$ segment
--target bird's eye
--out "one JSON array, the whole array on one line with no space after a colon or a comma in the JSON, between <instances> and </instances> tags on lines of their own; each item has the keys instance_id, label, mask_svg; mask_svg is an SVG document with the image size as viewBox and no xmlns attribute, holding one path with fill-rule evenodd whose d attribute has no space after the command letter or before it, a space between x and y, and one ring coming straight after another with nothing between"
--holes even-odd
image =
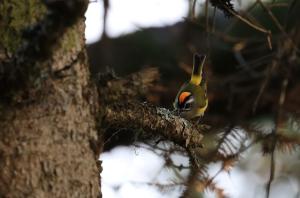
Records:
<instances>
[{"instance_id":1,"label":"bird's eye","mask_svg":"<svg viewBox=\"0 0 300 198\"><path fill-rule=\"evenodd\" d=\"M191 108L192 104L193 103L187 103L184 105L184 109L189 110Z\"/></svg>"}]
</instances>

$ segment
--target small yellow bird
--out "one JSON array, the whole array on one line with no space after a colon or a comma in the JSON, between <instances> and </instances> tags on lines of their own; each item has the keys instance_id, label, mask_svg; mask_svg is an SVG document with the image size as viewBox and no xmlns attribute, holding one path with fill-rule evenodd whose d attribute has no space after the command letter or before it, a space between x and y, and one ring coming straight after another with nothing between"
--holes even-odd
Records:
<instances>
[{"instance_id":1,"label":"small yellow bird","mask_svg":"<svg viewBox=\"0 0 300 198\"><path fill-rule=\"evenodd\" d=\"M203 116L205 111L206 110L208 105L207 90L207 86L205 81L202 77L202 71L206 56L202 55L194 54L194 58L193 69L191 79L190 81L182 85L177 95L173 104L176 111L183 117L188 119L192 119L198 117Z\"/></svg>"}]
</instances>

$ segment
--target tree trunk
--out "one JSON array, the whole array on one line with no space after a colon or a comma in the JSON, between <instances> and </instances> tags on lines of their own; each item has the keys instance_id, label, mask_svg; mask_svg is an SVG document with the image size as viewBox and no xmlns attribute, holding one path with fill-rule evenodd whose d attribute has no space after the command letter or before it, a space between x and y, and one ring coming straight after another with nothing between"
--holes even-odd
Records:
<instances>
[{"instance_id":1,"label":"tree trunk","mask_svg":"<svg viewBox=\"0 0 300 198\"><path fill-rule=\"evenodd\" d=\"M98 109L97 100L97 93L91 81L88 66L84 38L84 25L83 14L71 25L67 26L61 34L57 36L54 43L50 43L46 48L51 48L51 53L44 59L38 58L34 61L20 64L19 73L28 73L25 69L38 68L38 72L25 79L20 79L14 75L15 81L5 81L13 84L6 84L5 91L0 92L2 98L10 91L9 100L1 101L0 108L0 197L96 197L100 194L99 181L99 172L96 161L99 155L91 149L91 143L97 141L96 123L97 119L96 113ZM46 16L48 8L39 1L35 0L22 1L16 0L1 0L0 5L0 63L7 62L18 52L25 39L21 31L39 22ZM10 87L19 87L24 84L28 86L10 90ZM54 32L48 31L49 37L54 36Z\"/></svg>"}]
</instances>

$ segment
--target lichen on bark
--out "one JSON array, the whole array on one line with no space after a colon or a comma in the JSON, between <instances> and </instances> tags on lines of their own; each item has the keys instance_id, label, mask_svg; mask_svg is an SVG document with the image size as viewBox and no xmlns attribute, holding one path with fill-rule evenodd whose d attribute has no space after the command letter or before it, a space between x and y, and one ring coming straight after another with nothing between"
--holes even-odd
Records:
<instances>
[{"instance_id":1,"label":"lichen on bark","mask_svg":"<svg viewBox=\"0 0 300 198\"><path fill-rule=\"evenodd\" d=\"M3 0L0 4L0 36L1 40L0 45L0 49L4 50L8 53L11 54L15 53L22 43L21 44L22 39L21 36L22 32L25 28L34 24L44 16L46 9L44 5L41 1L37 0L28 0L24 1L16 0Z\"/></svg>"}]
</instances>

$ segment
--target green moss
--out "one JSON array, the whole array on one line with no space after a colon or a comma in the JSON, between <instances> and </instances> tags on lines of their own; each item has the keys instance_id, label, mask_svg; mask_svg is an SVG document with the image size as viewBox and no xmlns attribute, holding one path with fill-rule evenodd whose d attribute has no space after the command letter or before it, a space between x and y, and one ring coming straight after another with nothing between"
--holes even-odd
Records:
<instances>
[{"instance_id":1,"label":"green moss","mask_svg":"<svg viewBox=\"0 0 300 198\"><path fill-rule=\"evenodd\" d=\"M78 27L77 26L81 24L79 23L78 25L74 25L69 28L66 32L63 37L64 37L61 41L60 46L63 54L66 54L70 52L70 50L74 49L75 50L80 50L81 48L81 42L80 42L82 39L82 34L78 31Z\"/></svg>"},{"instance_id":2,"label":"green moss","mask_svg":"<svg viewBox=\"0 0 300 198\"><path fill-rule=\"evenodd\" d=\"M35 23L40 19L41 19L46 11L46 7L38 0L28 0L24 1L16 0L2 0L0 3L0 48L6 49L8 53L13 53L17 50L21 43L21 33L23 29Z\"/></svg>"}]
</instances>

